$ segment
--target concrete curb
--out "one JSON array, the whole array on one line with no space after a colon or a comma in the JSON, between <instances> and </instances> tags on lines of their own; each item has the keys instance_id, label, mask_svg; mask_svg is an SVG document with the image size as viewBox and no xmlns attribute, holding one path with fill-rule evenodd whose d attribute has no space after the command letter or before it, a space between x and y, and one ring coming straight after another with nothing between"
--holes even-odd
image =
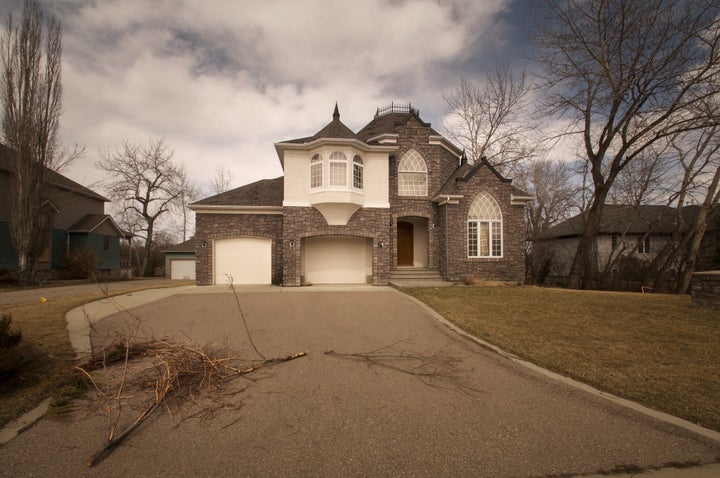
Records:
<instances>
[{"instance_id":1,"label":"concrete curb","mask_svg":"<svg viewBox=\"0 0 720 478\"><path fill-rule=\"evenodd\" d=\"M398 291L398 292L416 303L438 321L458 334L522 366L554 380L568 385L645 415L669 424L675 425L686 430L720 443L720 432L709 429L683 419L644 406L640 404L597 389L593 387L570 378L540 367L479 338L472 335L456 326L434 310L418 299Z\"/></svg>"},{"instance_id":2,"label":"concrete curb","mask_svg":"<svg viewBox=\"0 0 720 478\"><path fill-rule=\"evenodd\" d=\"M111 315L128 310L134 307L182 293L198 287L194 285L149 289L127 293L88 303L69 311L66 315L66 323L69 337L79 359L92 355L92 348L90 338L90 328L93 323Z\"/></svg>"},{"instance_id":3,"label":"concrete curb","mask_svg":"<svg viewBox=\"0 0 720 478\"><path fill-rule=\"evenodd\" d=\"M32 426L47 413L51 402L51 398L47 398L36 407L12 422L11 422L0 429L0 446L7 443L18 435Z\"/></svg>"}]
</instances>

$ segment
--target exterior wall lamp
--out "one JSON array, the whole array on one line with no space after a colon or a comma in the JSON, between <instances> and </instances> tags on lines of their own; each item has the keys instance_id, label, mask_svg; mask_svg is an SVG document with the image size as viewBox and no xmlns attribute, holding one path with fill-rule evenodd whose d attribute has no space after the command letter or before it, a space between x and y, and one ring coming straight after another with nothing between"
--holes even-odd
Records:
<instances>
[{"instance_id":1,"label":"exterior wall lamp","mask_svg":"<svg viewBox=\"0 0 720 478\"><path fill-rule=\"evenodd\" d=\"M292 238L289 242L290 247L295 247L295 240L293 239Z\"/></svg>"}]
</instances>

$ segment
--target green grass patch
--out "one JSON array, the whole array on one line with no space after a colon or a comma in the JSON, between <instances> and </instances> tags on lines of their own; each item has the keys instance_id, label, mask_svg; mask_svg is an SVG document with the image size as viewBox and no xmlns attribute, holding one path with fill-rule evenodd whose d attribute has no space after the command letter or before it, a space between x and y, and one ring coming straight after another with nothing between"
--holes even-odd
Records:
<instances>
[{"instance_id":1,"label":"green grass patch","mask_svg":"<svg viewBox=\"0 0 720 478\"><path fill-rule=\"evenodd\" d=\"M720 430L720 318L718 312L693 306L690 296L569 290L531 287L500 286L402 289L407 293L421 300L452 322L468 332L536 364L614 394L716 430Z\"/></svg>"}]
</instances>

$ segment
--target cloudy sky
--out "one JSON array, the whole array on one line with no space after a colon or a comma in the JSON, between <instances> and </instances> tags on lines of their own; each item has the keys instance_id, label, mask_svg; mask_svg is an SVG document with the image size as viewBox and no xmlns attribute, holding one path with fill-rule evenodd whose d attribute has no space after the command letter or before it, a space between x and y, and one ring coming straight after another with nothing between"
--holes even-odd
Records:
<instances>
[{"instance_id":1,"label":"cloudy sky","mask_svg":"<svg viewBox=\"0 0 720 478\"><path fill-rule=\"evenodd\" d=\"M102 191L102 173L93 168L100 151L116 149L124 140L140 144L162 136L174 150L176 160L185 164L191 177L205 189L218 164L230 168L235 176L233 187L283 174L272 143L314 134L330 120L336 100L339 105L342 121L355 132L371 120L376 108L393 102L410 102L420 109L421 117L441 132L445 108L442 94L451 90L462 75L474 78L494 68L497 62L523 67L533 23L529 0L373 0L351 1L296 0L76 0L44 1L42 5L62 22L64 99L61 126L64 143L84 145L87 153L64 173L72 179ZM0 8L3 19L10 10L19 18L22 2L5 0Z\"/></svg>"}]
</instances>

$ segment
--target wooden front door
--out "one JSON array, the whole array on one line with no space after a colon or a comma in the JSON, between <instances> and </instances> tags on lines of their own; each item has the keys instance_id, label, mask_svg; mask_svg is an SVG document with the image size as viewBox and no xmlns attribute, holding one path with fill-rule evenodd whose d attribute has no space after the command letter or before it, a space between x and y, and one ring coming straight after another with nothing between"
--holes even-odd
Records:
<instances>
[{"instance_id":1,"label":"wooden front door","mask_svg":"<svg viewBox=\"0 0 720 478\"><path fill-rule=\"evenodd\" d=\"M414 262L413 245L413 224L409 222L399 221L397 224L397 266L413 266Z\"/></svg>"}]
</instances>

